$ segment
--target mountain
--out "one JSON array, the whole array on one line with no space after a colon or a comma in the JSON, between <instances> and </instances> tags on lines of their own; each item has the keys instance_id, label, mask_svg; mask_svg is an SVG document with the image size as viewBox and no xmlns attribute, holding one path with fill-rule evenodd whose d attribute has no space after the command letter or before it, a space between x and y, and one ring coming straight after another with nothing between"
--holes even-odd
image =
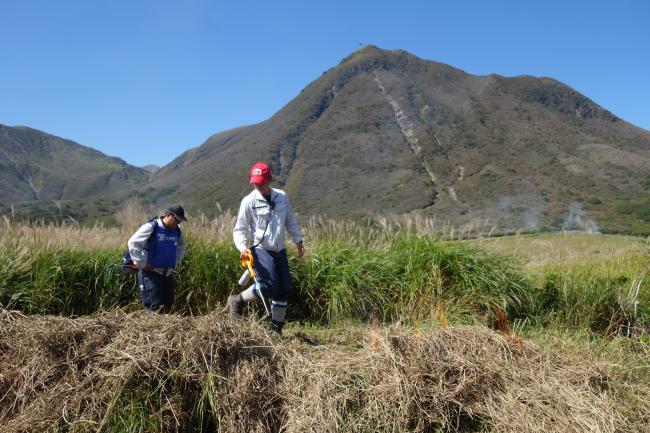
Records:
<instances>
[{"instance_id":1,"label":"mountain","mask_svg":"<svg viewBox=\"0 0 650 433\"><path fill-rule=\"evenodd\" d=\"M26 216L71 215L77 220L112 214L125 196L135 194L164 206L171 202L182 202L190 213L213 213L217 205L237 209L240 199L249 191L248 168L258 160L268 161L274 172L274 185L287 190L297 211L303 215L326 214L332 217L357 217L382 214L416 213L459 224L475 221L503 230L576 228L650 234L650 133L625 122L578 92L555 79L534 77L475 76L448 65L421 59L401 50L390 51L368 46L352 54L304 88L293 100L264 122L218 133L157 171L156 167L137 168L82 145L28 128L0 126L0 209L21 202Z\"/></svg>"},{"instance_id":2,"label":"mountain","mask_svg":"<svg viewBox=\"0 0 650 433\"><path fill-rule=\"evenodd\" d=\"M157 166L159 165L150 164L142 167L141 168L145 170L147 172L151 174L152 174L158 171L161 167Z\"/></svg>"},{"instance_id":3,"label":"mountain","mask_svg":"<svg viewBox=\"0 0 650 433\"><path fill-rule=\"evenodd\" d=\"M149 180L149 172L130 165L118 158L108 156L94 149L30 128L19 126L12 127L0 125L0 180L3 186L0 192L0 207L8 207L12 205L24 206L28 204L35 208L55 201L62 202L95 198L106 201L108 197L124 195L129 190L135 191Z\"/></svg>"},{"instance_id":4,"label":"mountain","mask_svg":"<svg viewBox=\"0 0 650 433\"><path fill-rule=\"evenodd\" d=\"M240 198L249 190L247 168L259 159L271 163L276 186L287 190L296 209L303 214L325 213L334 217L416 212L459 223L480 219L504 228L559 228L570 224L585 225L588 218L609 231L650 232L650 133L625 122L575 90L551 78L486 76L475 76L444 64L423 60L402 50L388 51L370 45L354 53L311 83L280 111L264 122L215 134L200 146L185 152L155 174L143 193L158 201L181 201L191 210L213 210L216 204L237 209Z\"/></svg>"}]
</instances>

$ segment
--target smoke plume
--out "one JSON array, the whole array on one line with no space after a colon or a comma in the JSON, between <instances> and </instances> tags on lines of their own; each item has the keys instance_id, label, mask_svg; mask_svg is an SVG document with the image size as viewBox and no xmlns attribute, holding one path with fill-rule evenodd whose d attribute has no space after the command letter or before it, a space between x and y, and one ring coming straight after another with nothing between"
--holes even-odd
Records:
<instances>
[{"instance_id":1,"label":"smoke plume","mask_svg":"<svg viewBox=\"0 0 650 433\"><path fill-rule=\"evenodd\" d=\"M564 225L564 230L577 230L586 231L591 234L600 234L599 228L595 222L587 217L585 213L582 209L580 203L576 202L572 202L569 207L569 212L565 220Z\"/></svg>"}]
</instances>

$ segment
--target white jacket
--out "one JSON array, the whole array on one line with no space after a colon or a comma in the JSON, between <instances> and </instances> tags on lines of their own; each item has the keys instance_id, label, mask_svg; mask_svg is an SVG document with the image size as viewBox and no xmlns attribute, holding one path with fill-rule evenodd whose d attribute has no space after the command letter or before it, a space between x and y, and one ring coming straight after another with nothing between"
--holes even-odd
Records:
<instances>
[{"instance_id":1,"label":"white jacket","mask_svg":"<svg viewBox=\"0 0 650 433\"><path fill-rule=\"evenodd\" d=\"M233 232L233 237L236 248L241 252L252 246L258 245L265 249L278 252L285 248L285 230L289 232L294 243L298 244L303 241L300 226L294 213L290 202L284 191L271 188L271 206L264 198L261 193L255 190L242 199L236 223ZM246 243L249 236L253 237L249 244Z\"/></svg>"}]
</instances>

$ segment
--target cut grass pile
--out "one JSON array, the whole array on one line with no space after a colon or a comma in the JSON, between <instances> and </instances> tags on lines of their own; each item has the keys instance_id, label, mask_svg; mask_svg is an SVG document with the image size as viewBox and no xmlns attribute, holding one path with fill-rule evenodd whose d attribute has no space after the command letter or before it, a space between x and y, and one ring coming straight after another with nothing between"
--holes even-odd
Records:
<instances>
[{"instance_id":1,"label":"cut grass pile","mask_svg":"<svg viewBox=\"0 0 650 433\"><path fill-rule=\"evenodd\" d=\"M141 313L104 312L80 319L27 315L0 309L0 423L2 432L49 431L177 431L270 432L461 431L530 432L637 432L650 431L648 385L639 384L636 401L621 392L623 378L611 365L586 357L546 349L526 340L521 346L517 341L478 325L415 330L404 327L365 326L358 337L349 337L337 343L321 344L315 333L310 337L308 331L289 328L283 346L273 346L264 331L252 320L233 322L215 313L198 317L148 315ZM630 354L641 359L650 355L648 346L640 340Z\"/></svg>"}]
</instances>

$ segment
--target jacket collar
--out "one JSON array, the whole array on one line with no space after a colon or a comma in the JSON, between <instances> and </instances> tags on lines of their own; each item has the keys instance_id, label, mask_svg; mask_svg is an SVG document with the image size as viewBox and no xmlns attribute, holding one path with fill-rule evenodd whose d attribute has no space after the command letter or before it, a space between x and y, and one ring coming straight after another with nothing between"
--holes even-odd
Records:
<instances>
[{"instance_id":1,"label":"jacket collar","mask_svg":"<svg viewBox=\"0 0 650 433\"><path fill-rule=\"evenodd\" d=\"M156 221L158 225L158 228L161 228L165 230L172 230L167 226L166 226L164 222L162 217L159 217Z\"/></svg>"},{"instance_id":2,"label":"jacket collar","mask_svg":"<svg viewBox=\"0 0 650 433\"><path fill-rule=\"evenodd\" d=\"M253 190L254 198L257 200L261 200L266 202L266 200L262 194L256 189ZM275 201L274 200L277 196L277 192L272 188L271 189L271 201Z\"/></svg>"}]
</instances>

